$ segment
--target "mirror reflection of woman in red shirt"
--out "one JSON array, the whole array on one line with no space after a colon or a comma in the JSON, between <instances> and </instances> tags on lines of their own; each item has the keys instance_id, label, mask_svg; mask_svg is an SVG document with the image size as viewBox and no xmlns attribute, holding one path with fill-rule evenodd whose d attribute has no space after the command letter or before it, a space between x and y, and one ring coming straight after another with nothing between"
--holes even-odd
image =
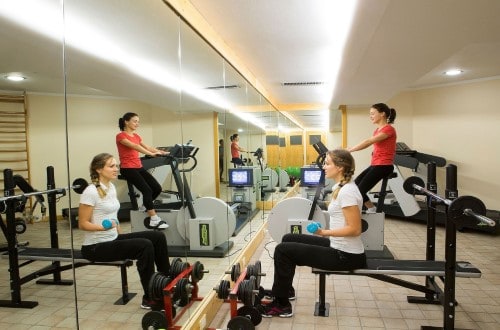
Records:
<instances>
[{"instance_id":1,"label":"mirror reflection of woman in red shirt","mask_svg":"<svg viewBox=\"0 0 500 330\"><path fill-rule=\"evenodd\" d=\"M230 137L231 143L231 155L232 159L231 161L235 166L239 165L243 165L243 162L240 155L240 152L248 152L239 146L238 141L239 143L239 135L236 133Z\"/></svg>"},{"instance_id":2,"label":"mirror reflection of woman in red shirt","mask_svg":"<svg viewBox=\"0 0 500 330\"><path fill-rule=\"evenodd\" d=\"M169 153L144 144L140 136L135 132L139 126L139 115L129 112L119 119L119 127L121 132L116 135L116 142L118 150L120 162L120 173L126 180L134 185L142 194L143 204L150 219L150 227L161 229L165 229L170 226L158 216L154 207L154 200L158 197L162 190L161 186L149 172L143 168L139 153L153 157L166 155Z\"/></svg>"}]
</instances>

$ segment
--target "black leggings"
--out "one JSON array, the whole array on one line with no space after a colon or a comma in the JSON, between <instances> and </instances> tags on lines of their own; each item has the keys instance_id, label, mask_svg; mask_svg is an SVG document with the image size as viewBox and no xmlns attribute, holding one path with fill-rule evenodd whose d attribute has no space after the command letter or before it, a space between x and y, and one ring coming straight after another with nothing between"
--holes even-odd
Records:
<instances>
[{"instance_id":1,"label":"black leggings","mask_svg":"<svg viewBox=\"0 0 500 330\"><path fill-rule=\"evenodd\" d=\"M394 165L372 165L367 168L356 177L355 182L363 198L364 203L370 200L367 194L379 181L388 176L392 173L394 169Z\"/></svg>"},{"instance_id":2,"label":"black leggings","mask_svg":"<svg viewBox=\"0 0 500 330\"><path fill-rule=\"evenodd\" d=\"M341 251L330 247L330 240L327 238L313 235L299 234L285 234L281 243L276 246L274 254L274 280L272 288L272 292L275 297L282 298L287 298L293 282L296 266L306 266L328 270L349 270L366 267L366 257L364 253L360 254L353 254Z\"/></svg>"},{"instance_id":3,"label":"black leggings","mask_svg":"<svg viewBox=\"0 0 500 330\"><path fill-rule=\"evenodd\" d=\"M223 158L219 158L219 171L221 181L223 177L224 165L224 160Z\"/></svg>"},{"instance_id":4,"label":"black leggings","mask_svg":"<svg viewBox=\"0 0 500 330\"><path fill-rule=\"evenodd\" d=\"M241 158L239 157L237 158L233 157L231 161L234 165L235 168L238 165L243 165L243 162Z\"/></svg>"},{"instance_id":5,"label":"black leggings","mask_svg":"<svg viewBox=\"0 0 500 330\"><path fill-rule=\"evenodd\" d=\"M82 246L81 251L84 258L92 261L103 262L118 261L128 259L137 260L136 264L145 296L148 297L148 287L149 281L155 271L155 264L158 271L168 275L170 271L170 265L168 257L168 249L165 235L157 231L142 231L118 235L115 240L91 245L86 245Z\"/></svg>"},{"instance_id":6,"label":"black leggings","mask_svg":"<svg viewBox=\"0 0 500 330\"><path fill-rule=\"evenodd\" d=\"M154 204L153 202L159 195L162 191L162 187L150 173L143 168L138 169L134 168L121 168L120 171L121 175L129 182L133 184L142 194L143 202L144 207L148 210L154 210Z\"/></svg>"}]
</instances>

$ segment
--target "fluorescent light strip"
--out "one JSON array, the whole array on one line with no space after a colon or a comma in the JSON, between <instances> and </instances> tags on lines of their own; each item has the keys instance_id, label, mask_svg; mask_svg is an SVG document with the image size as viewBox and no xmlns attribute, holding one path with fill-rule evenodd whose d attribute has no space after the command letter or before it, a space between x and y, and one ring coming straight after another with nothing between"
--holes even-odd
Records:
<instances>
[{"instance_id":1,"label":"fluorescent light strip","mask_svg":"<svg viewBox=\"0 0 500 330\"><path fill-rule=\"evenodd\" d=\"M212 92L204 90L191 82L181 81L162 66L145 59L143 55L130 53L130 49L115 43L111 36L106 36L102 31L94 29L92 23L84 20L80 17L71 17L71 24L64 25L62 19L62 7L57 1L43 0L1 0L0 5L0 15L7 19L55 40L63 40L62 30L66 29L65 43L91 55L120 65L136 75L178 92L182 92L222 109L226 109L232 106L220 96Z\"/></svg>"}]
</instances>

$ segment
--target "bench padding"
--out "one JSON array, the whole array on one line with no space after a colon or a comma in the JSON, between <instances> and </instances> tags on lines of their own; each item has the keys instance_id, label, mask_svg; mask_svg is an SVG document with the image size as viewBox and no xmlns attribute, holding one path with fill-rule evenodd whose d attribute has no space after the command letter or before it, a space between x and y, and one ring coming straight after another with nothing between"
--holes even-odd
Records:
<instances>
[{"instance_id":1,"label":"bench padding","mask_svg":"<svg viewBox=\"0 0 500 330\"><path fill-rule=\"evenodd\" d=\"M346 275L350 274L355 275L375 275L379 274L388 275L403 275L426 276L445 276L445 261L409 260L372 259L367 259L367 267L350 271L331 271L314 268L311 271L316 274L341 274ZM477 278L481 277L481 271L468 262L456 262L456 276L460 277Z\"/></svg>"},{"instance_id":2,"label":"bench padding","mask_svg":"<svg viewBox=\"0 0 500 330\"><path fill-rule=\"evenodd\" d=\"M18 249L18 260L30 260L49 261L72 262L72 258L71 249L42 248L23 247ZM80 250L73 250L73 254L74 262L80 264L112 265L121 266L121 265L130 266L133 264L133 260L125 260L106 262L94 262L84 258L83 257ZM3 258L8 258L8 252L3 252L0 257Z\"/></svg>"}]
</instances>

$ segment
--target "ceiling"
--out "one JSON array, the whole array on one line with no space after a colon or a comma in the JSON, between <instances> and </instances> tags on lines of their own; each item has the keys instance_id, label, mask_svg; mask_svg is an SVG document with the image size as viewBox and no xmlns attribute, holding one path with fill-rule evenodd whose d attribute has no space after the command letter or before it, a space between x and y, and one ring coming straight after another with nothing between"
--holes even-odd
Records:
<instances>
[{"instance_id":1,"label":"ceiling","mask_svg":"<svg viewBox=\"0 0 500 330\"><path fill-rule=\"evenodd\" d=\"M330 0L216 0L190 0L192 4L223 41L241 61L234 64L239 72L250 72L259 83L259 88L273 105L281 111L288 113L306 129L332 129L335 125L334 117L327 119L319 116L340 105L363 106L386 101L402 91L458 83L480 79L491 79L500 77L500 0L359 0L345 44L340 56L341 62L337 73L330 64L329 34L338 28L339 19L325 8ZM66 0L66 22L78 19L93 29L86 32L106 46L111 40L141 63L165 69L174 68L178 60L171 48L158 46L157 40L175 39L176 22L165 18L167 11L163 1L135 2L131 0L92 0L82 1ZM24 6L45 5L54 7L58 0L4 0L0 5L0 78L9 72L27 73L30 79L20 83L13 83L0 79L0 91L61 92L61 49L58 39L44 35L42 28L45 15L41 14L30 21L42 21L42 25L34 30L19 24L12 17L12 8L27 15ZM174 87L166 88L162 82L151 80L132 69L124 69L123 58L106 59L69 44L65 51L71 58L66 89L77 94L136 98L167 107L178 98ZM213 73L205 69L220 61L216 52L199 49L200 44L187 44L182 54L198 64L188 74L205 87L219 83L211 80ZM218 110L214 104L187 95L185 110ZM463 75L447 77L442 72L451 68L462 68ZM225 96L234 93L234 98L238 98L238 91L226 92ZM236 82L238 73L231 74Z\"/></svg>"}]
</instances>

